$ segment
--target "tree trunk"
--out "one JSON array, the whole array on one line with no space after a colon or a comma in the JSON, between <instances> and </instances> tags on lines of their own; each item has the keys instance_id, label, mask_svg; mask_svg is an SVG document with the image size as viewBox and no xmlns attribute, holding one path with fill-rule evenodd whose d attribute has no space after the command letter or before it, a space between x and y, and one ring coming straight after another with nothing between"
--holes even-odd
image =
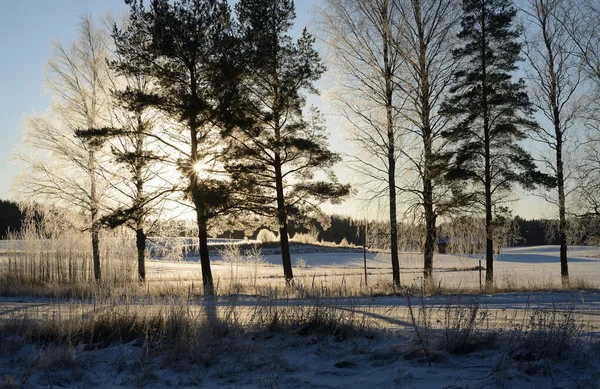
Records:
<instances>
[{"instance_id":1,"label":"tree trunk","mask_svg":"<svg viewBox=\"0 0 600 389\"><path fill-rule=\"evenodd\" d=\"M145 257L146 235L141 227L136 230L136 243L138 258L138 280L141 282L145 282L146 277L145 264Z\"/></svg>"},{"instance_id":2,"label":"tree trunk","mask_svg":"<svg viewBox=\"0 0 600 389\"><path fill-rule=\"evenodd\" d=\"M569 277L567 251L567 236L565 194L565 187L564 170L562 154L562 132L560 127L558 107L555 107L554 112L554 121L556 136L556 152L557 174L558 197L559 203L559 228L560 250L561 275L562 285L565 289L570 286Z\"/></svg>"},{"instance_id":3,"label":"tree trunk","mask_svg":"<svg viewBox=\"0 0 600 389\"><path fill-rule=\"evenodd\" d=\"M382 16L383 22L385 27L382 30L383 48L384 74L386 90L386 119L388 147L388 174L389 196L390 228L390 241L393 283L396 286L400 286L400 271L398 251L397 220L396 190L395 177L396 172L395 149L395 136L393 114L393 72L389 55L390 42L389 29L390 22L388 12L388 2L385 1L383 7L384 14Z\"/></svg>"},{"instance_id":4,"label":"tree trunk","mask_svg":"<svg viewBox=\"0 0 600 389\"><path fill-rule=\"evenodd\" d=\"M203 283L204 291L204 295L210 296L214 295L214 287L212 273L210 264L208 244L207 222L201 214L200 209L197 212L197 222L199 230L199 249Z\"/></svg>"},{"instance_id":5,"label":"tree trunk","mask_svg":"<svg viewBox=\"0 0 600 389\"><path fill-rule=\"evenodd\" d=\"M481 37L481 54L482 76L482 106L484 145L485 150L484 157L484 180L485 212L486 216L485 221L486 247L486 287L492 286L494 281L493 268L493 242L492 219L493 221L492 208L493 204L492 197L491 152L490 154L491 141L490 120L489 113L487 89L487 69L486 56L487 56L485 39L486 35L486 14L484 5L481 15L481 26L482 30Z\"/></svg>"},{"instance_id":6,"label":"tree trunk","mask_svg":"<svg viewBox=\"0 0 600 389\"><path fill-rule=\"evenodd\" d=\"M551 36L546 30L547 24L544 22L543 31L548 57L553 59L549 64L548 72L550 77L550 98L552 109L553 122L556 141L556 166L558 194L559 210L559 228L560 250L561 274L562 285L565 289L569 287L569 274L568 269L566 219L565 190L564 165L563 158L563 131L561 127L560 111L561 107L559 99L559 77L554 66L554 55L551 42Z\"/></svg>"},{"instance_id":7,"label":"tree trunk","mask_svg":"<svg viewBox=\"0 0 600 389\"><path fill-rule=\"evenodd\" d=\"M424 278L426 282L430 282L433 275L433 260L437 238L436 217L433 207L432 200L430 202L425 198L425 222L426 232L424 252Z\"/></svg>"},{"instance_id":8,"label":"tree trunk","mask_svg":"<svg viewBox=\"0 0 600 389\"><path fill-rule=\"evenodd\" d=\"M293 272L289 244L287 226L287 215L285 207L285 203L280 155L276 153L275 158L275 172L276 184L277 206L277 214L279 226L280 244L282 255L282 261L285 279L287 284L293 284Z\"/></svg>"},{"instance_id":9,"label":"tree trunk","mask_svg":"<svg viewBox=\"0 0 600 389\"><path fill-rule=\"evenodd\" d=\"M91 235L92 239L92 253L93 257L94 277L95 281L100 282L102 278L101 271L100 263L99 240L99 225L97 221L93 223Z\"/></svg>"},{"instance_id":10,"label":"tree trunk","mask_svg":"<svg viewBox=\"0 0 600 389\"><path fill-rule=\"evenodd\" d=\"M97 282L101 281L100 253L99 248L99 234L100 228L97 191L96 178L96 167L95 152L91 149L88 153L88 168L90 176L90 205L91 227L92 251L94 274L94 278Z\"/></svg>"},{"instance_id":11,"label":"tree trunk","mask_svg":"<svg viewBox=\"0 0 600 389\"><path fill-rule=\"evenodd\" d=\"M486 198L486 206L485 204L486 212L485 228L486 238L486 286L492 286L494 281L493 266L493 255L492 218L492 209L490 189L490 185L486 184L485 194ZM485 164L490 164L487 160Z\"/></svg>"},{"instance_id":12,"label":"tree trunk","mask_svg":"<svg viewBox=\"0 0 600 389\"><path fill-rule=\"evenodd\" d=\"M433 260L437 238L436 221L436 216L434 208L433 189L433 182L431 170L433 162L433 136L430 119L431 108L429 74L427 62L427 46L422 18L420 1L415 1L413 6L415 19L417 27L419 44L418 55L419 53L419 64L418 77L419 81L420 97L417 101L421 113L420 118L422 129L422 135L424 150L423 195L423 201L426 235L423 253L424 257L424 277L426 284L432 280L433 270Z\"/></svg>"},{"instance_id":13,"label":"tree trunk","mask_svg":"<svg viewBox=\"0 0 600 389\"><path fill-rule=\"evenodd\" d=\"M144 217L141 211L142 205L144 201L144 177L143 179L144 160L140 158L136 160L134 166L135 170L134 177L136 192L135 205L140 208L137 210L138 214L136 218L136 245L138 253L138 280L141 282L145 282L145 257L146 235L144 231ZM140 156L144 154L144 137L143 133L144 129L141 113L137 112L137 119L136 150L136 155Z\"/></svg>"},{"instance_id":14,"label":"tree trunk","mask_svg":"<svg viewBox=\"0 0 600 389\"><path fill-rule=\"evenodd\" d=\"M389 189L390 197L390 231L391 255L393 282L395 286L400 286L400 273L398 249L397 222L395 177L392 170L389 175L390 185Z\"/></svg>"},{"instance_id":15,"label":"tree trunk","mask_svg":"<svg viewBox=\"0 0 600 389\"><path fill-rule=\"evenodd\" d=\"M190 80L191 96L190 107L191 112L189 120L190 137L191 145L190 162L191 162L189 174L190 184L190 190L196 212L197 220L199 243L199 250L204 291L204 296L210 296L214 295L214 286L210 262L208 246L207 217L206 219L205 201L198 186L198 179L197 174L194 169L195 164L199 161L198 150L198 130L199 126L196 116L198 103L199 99L197 95L197 81L194 67L190 67Z\"/></svg>"}]
</instances>

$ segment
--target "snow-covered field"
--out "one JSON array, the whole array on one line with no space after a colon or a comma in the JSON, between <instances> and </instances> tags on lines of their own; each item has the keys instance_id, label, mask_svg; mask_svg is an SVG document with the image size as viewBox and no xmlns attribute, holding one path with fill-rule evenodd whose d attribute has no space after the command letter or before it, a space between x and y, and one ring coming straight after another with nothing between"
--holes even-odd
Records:
<instances>
[{"instance_id":1,"label":"snow-covered field","mask_svg":"<svg viewBox=\"0 0 600 389\"><path fill-rule=\"evenodd\" d=\"M559 246L535 246L537 247L507 248L496 256L494 265L495 283L498 288L513 290L553 289L561 286L559 251ZM341 283L343 278L346 285L355 285L359 288L364 278L364 256L360 249L347 249L332 252L330 248L309 248L301 246L292 251L292 264L297 265L299 260L303 266L294 266L295 275L303 284L318 282L334 285ZM480 288L479 259L484 268L486 258L475 256L436 255L434 262L434 275L435 285L456 292L471 292ZM211 256L215 278L226 284L233 274L240 279L256 278L257 283L283 283L281 264L281 255L264 253L264 265L249 264L242 261L233 264L225 261L216 252ZM569 268L572 285L579 287L600 289L600 247L589 247L577 246L568 248ZM192 279L201 280L198 258L191 257L179 262L149 261L147 266L149 279L171 280ZM418 287L422 284L423 261L421 252L405 252L400 254L401 280L403 284ZM389 254L368 252L367 257L368 281L372 286L378 283L389 283L391 278L391 264ZM485 280L485 269L481 275Z\"/></svg>"},{"instance_id":2,"label":"snow-covered field","mask_svg":"<svg viewBox=\"0 0 600 389\"><path fill-rule=\"evenodd\" d=\"M558 246L505 249L495 260L495 273L497 286L522 291L509 293L419 297L354 295L350 297L320 296L303 299L295 297L255 297L250 286L283 285L280 256L264 252L262 262L234 262L213 255L213 272L222 289L233 282L246 284L243 295L219 298L215 303L217 317L226 323L250 315L256 321L257 306L278 307L304 317L307 323L294 327L267 326L258 330L250 328L196 334L200 341L192 347L172 339L154 339L155 347L148 348L144 337L122 342L57 343L31 339L30 334L11 330L29 325L25 318L57 324L65 313L76 322L109 314L116 318L152 309L183 310L180 314L187 318L202 315L204 301L197 299L175 304L159 299L146 302L134 299L123 302L65 301L27 297L0 297L0 334L0 388L37 387L128 387L318 388L595 388L600 386L600 266L600 247L574 247L569 249L569 267L573 285L587 286L587 291L548 291L561 285ZM363 285L363 253L359 250L302 249L296 248L292 259L297 282L307 288L316 285L338 291L345 286L360 290L387 282L391 276L388 254L367 253L369 287ZM440 255L435 258L435 281L441 290L470 291L479 289L479 258ZM175 282L201 282L198 259L189 258L179 262L153 260L148 263L148 283ZM422 271L421 253L402 253L401 258L402 282L419 288ZM310 319L315 312L326 312L318 326ZM447 346L463 340L466 346L455 351Z\"/></svg>"}]
</instances>

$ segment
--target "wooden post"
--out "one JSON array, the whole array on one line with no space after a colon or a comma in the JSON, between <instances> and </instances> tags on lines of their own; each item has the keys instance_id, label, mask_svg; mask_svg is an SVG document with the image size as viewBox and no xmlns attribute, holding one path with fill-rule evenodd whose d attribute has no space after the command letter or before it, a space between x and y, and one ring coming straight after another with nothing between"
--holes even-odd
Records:
<instances>
[{"instance_id":1,"label":"wooden post","mask_svg":"<svg viewBox=\"0 0 600 389\"><path fill-rule=\"evenodd\" d=\"M367 221L365 218L364 233L363 247L364 265L364 270L365 286L368 286L367 264L366 255L367 235Z\"/></svg>"},{"instance_id":2,"label":"wooden post","mask_svg":"<svg viewBox=\"0 0 600 389\"><path fill-rule=\"evenodd\" d=\"M479 276L480 290L482 290L482 271L481 258L479 261Z\"/></svg>"}]
</instances>

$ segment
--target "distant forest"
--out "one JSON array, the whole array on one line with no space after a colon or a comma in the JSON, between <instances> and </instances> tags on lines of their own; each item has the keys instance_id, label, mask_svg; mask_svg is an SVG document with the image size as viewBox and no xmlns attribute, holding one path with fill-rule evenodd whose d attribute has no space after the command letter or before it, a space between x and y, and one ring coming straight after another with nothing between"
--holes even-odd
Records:
<instances>
[{"instance_id":1,"label":"distant forest","mask_svg":"<svg viewBox=\"0 0 600 389\"><path fill-rule=\"evenodd\" d=\"M21 227L22 221L24 217L17 204L17 203L5 200L0 200L0 239L4 239L9 231L19 231Z\"/></svg>"},{"instance_id":2,"label":"distant forest","mask_svg":"<svg viewBox=\"0 0 600 389\"><path fill-rule=\"evenodd\" d=\"M364 234L362 221L358 221L346 216L332 215L330 219L330 226L326 229L315 221L305 225L300 225L290 222L288 226L289 233L292 237L297 233L316 233L319 240L340 243L344 238L349 244L362 245L364 240ZM556 231L550 231L553 221L545 219L523 219L517 216L515 220L517 224L520 238L514 245L518 246L555 245L559 245L559 238ZM19 231L21 227L24 216L17 203L6 200L0 200L0 238L4 239L9 231ZM230 231L219 235L218 238L244 239L244 231ZM258 235L256 230L252 237Z\"/></svg>"}]
</instances>

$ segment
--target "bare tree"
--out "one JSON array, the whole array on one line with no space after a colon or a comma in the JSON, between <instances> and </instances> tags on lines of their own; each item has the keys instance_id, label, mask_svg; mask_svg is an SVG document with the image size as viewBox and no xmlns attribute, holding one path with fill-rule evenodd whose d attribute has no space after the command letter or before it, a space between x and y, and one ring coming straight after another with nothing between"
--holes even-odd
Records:
<instances>
[{"instance_id":1,"label":"bare tree","mask_svg":"<svg viewBox=\"0 0 600 389\"><path fill-rule=\"evenodd\" d=\"M327 0L322 11L322 23L328 43L334 55L332 62L341 77L339 84L342 91L336 95L340 111L349 124L351 140L361 153L351 157L351 162L370 187L371 198L386 196L389 200L390 243L393 280L394 285L400 285L400 270L398 254L397 215L397 176L399 169L398 162L400 155L402 108L405 102L402 97L399 79L402 75L403 58L397 43L402 35L397 26L398 10L393 0Z\"/></svg>"},{"instance_id":2,"label":"bare tree","mask_svg":"<svg viewBox=\"0 0 600 389\"><path fill-rule=\"evenodd\" d=\"M91 239L95 280L101 281L99 239L102 197L106 184L99 175L104 141L95 135L102 133L104 129L111 126L110 101L110 73L106 65L107 49L107 40L101 29L96 28L89 18L82 18L79 25L79 36L69 48L59 42L55 43L54 55L48 66L47 84L53 98L50 110L45 114L31 116L26 120L25 152L18 157L24 162L23 174L17 184L17 190L21 196L34 201L49 201L71 208L78 208L87 215L87 228L91 233Z\"/></svg>"},{"instance_id":3,"label":"bare tree","mask_svg":"<svg viewBox=\"0 0 600 389\"><path fill-rule=\"evenodd\" d=\"M452 50L455 45L457 29L460 15L460 8L457 1L438 0L395 0L394 5L398 11L398 19L393 21L400 36L394 44L404 63L403 76L398 80L399 86L407 101L400 113L404 120L406 128L406 138L416 138L415 147L404 147L400 151L407 162L407 168L418 178L416 182L408 180L398 185L401 193L409 196L424 220L425 230L425 240L423 248L424 260L424 279L431 280L433 270L433 259L437 237L436 220L448 205L444 202L447 187L439 178L443 169L436 156L443 150L444 142L441 138L441 133L446 126L447 121L439 112L442 97L447 92L453 73L460 63L452 59Z\"/></svg>"},{"instance_id":4,"label":"bare tree","mask_svg":"<svg viewBox=\"0 0 600 389\"><path fill-rule=\"evenodd\" d=\"M545 119L532 135L533 139L540 142L552 150L552 156L541 155L544 166L556 180L556 193L550 197L544 196L548 201L557 206L559 215L558 230L560 242L560 255L562 283L566 288L569 284L569 277L567 255L567 212L566 201L573 188L568 184L573 177L567 166L569 150L574 151L570 146L576 146L576 121L579 109L578 92L582 83L581 62L577 53L577 45L564 23L571 18L569 0L529 0L528 7L524 9L529 23L528 35L525 40L524 51L528 61L528 80L530 84L532 102Z\"/></svg>"},{"instance_id":5,"label":"bare tree","mask_svg":"<svg viewBox=\"0 0 600 389\"><path fill-rule=\"evenodd\" d=\"M576 46L578 55L582 61L582 69L586 79L586 98L582 106L586 108L581 110L580 115L585 124L586 134L582 137L580 147L580 157L576 167L576 176L577 184L576 193L577 215L586 218L600 216L600 147L600 118L598 114L600 107L599 98L600 94L600 5L595 0L586 0L576 3L569 3L570 12L563 22Z\"/></svg>"}]
</instances>

